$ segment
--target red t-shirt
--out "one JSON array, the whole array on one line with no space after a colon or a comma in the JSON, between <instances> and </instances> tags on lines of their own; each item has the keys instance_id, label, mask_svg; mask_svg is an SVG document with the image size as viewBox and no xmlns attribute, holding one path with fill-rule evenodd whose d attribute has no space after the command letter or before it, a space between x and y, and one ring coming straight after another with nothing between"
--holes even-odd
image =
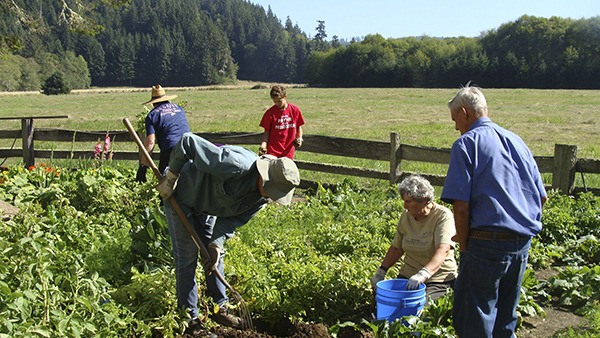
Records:
<instances>
[{"instance_id":1,"label":"red t-shirt","mask_svg":"<svg viewBox=\"0 0 600 338\"><path fill-rule=\"evenodd\" d=\"M279 157L287 157L293 160L295 149L293 143L296 137L298 128L304 124L304 120L300 110L298 107L288 102L287 108L283 110L274 105L266 111L261 120L260 125L270 134L267 143L267 154Z\"/></svg>"}]
</instances>

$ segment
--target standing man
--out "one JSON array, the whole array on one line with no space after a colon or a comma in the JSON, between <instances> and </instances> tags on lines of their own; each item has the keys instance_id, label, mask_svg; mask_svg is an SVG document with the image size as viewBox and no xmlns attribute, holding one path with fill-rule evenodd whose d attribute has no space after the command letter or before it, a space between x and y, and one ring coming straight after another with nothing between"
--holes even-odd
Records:
<instances>
[{"instance_id":1,"label":"standing man","mask_svg":"<svg viewBox=\"0 0 600 338\"><path fill-rule=\"evenodd\" d=\"M494 338L513 337L517 321L516 309L520 298L520 287L527 263L531 238L542 230L541 217L542 207L547 198L539 170L531 152L519 136L498 126L489 119L486 100L481 90L477 87L466 84L448 104L452 119L461 135L454 143L451 150L450 164L441 196L442 200L452 204L457 232L456 238L460 251L459 273L455 283L453 314L453 325L460 338Z\"/></svg>"},{"instance_id":2,"label":"standing man","mask_svg":"<svg viewBox=\"0 0 600 338\"><path fill-rule=\"evenodd\" d=\"M262 141L259 147L259 155L268 154L277 157L287 157L294 160L295 149L301 147L303 140L302 126L304 125L304 120L300 109L287 101L286 88L280 85L274 85L270 91L270 97L275 104L265 112L261 120L260 125L264 130Z\"/></svg>"},{"instance_id":3,"label":"standing man","mask_svg":"<svg viewBox=\"0 0 600 338\"><path fill-rule=\"evenodd\" d=\"M267 197L282 205L290 205L295 188L300 182L299 172L294 162L287 157L279 158L269 155L257 156L254 152L239 146L218 146L192 133L186 133L174 147L164 179L159 184L157 188L164 199L175 198L194 227L210 256L210 262L203 262L206 275L207 292L219 307L218 312L212 315L213 319L220 324L236 328L243 328L244 324L241 318L229 313L227 306L226 286L211 271L218 270L222 276L224 271L223 261L225 240L232 237L237 228L247 223L267 202ZM164 206L173 246L176 276L176 290L179 307L189 310L192 321L198 317L198 291L195 274L198 261L198 252L197 247L178 216L167 201ZM214 215L212 223L206 220L206 214Z\"/></svg>"},{"instance_id":4,"label":"standing man","mask_svg":"<svg viewBox=\"0 0 600 338\"><path fill-rule=\"evenodd\" d=\"M160 149L159 171L163 173L167 166L172 149L185 132L189 132L190 129L184 109L180 106L169 101L177 97L177 95L166 95L165 91L160 85L152 86L151 99L142 105L152 104L153 108L148 114L145 119L145 124L146 136L144 141L144 145L148 153L151 155L157 142ZM147 169L149 165L144 157L140 155L140 165L135 179L140 182L145 182Z\"/></svg>"}]
</instances>

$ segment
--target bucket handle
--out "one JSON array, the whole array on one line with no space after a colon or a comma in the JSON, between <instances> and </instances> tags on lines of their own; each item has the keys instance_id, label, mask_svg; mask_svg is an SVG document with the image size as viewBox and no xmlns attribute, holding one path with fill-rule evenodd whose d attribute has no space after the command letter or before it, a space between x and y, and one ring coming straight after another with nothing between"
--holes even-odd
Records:
<instances>
[{"instance_id":1,"label":"bucket handle","mask_svg":"<svg viewBox=\"0 0 600 338\"><path fill-rule=\"evenodd\" d=\"M407 307L407 303L406 299L402 299L401 302L401 306L396 309L389 317L394 317L403 309ZM409 304L413 306L415 305L419 306L423 306L425 303L425 298L421 299L415 304L414 302L410 302Z\"/></svg>"}]
</instances>

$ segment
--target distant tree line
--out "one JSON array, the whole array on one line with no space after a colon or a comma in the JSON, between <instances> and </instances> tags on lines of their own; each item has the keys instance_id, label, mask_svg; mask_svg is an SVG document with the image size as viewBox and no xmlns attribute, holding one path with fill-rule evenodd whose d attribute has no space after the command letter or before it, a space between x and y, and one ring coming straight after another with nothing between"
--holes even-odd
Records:
<instances>
[{"instance_id":1,"label":"distant tree line","mask_svg":"<svg viewBox=\"0 0 600 338\"><path fill-rule=\"evenodd\" d=\"M229 83L238 79L245 80L292 83L307 83L314 86L349 87L453 87L470 80L487 87L574 88L600 88L600 17L579 20L525 16L474 38L413 37L386 39L377 34L342 44L336 35L328 41L324 21L316 20L316 34L311 38L288 18L283 24L272 12L245 0L80 0L84 6L85 24L78 24L79 13L65 15L65 6L72 0L12 0L0 6L0 90L39 90L42 84L53 75L60 74L69 88L87 88L91 86L148 86L159 83L165 86L192 86Z\"/></svg>"},{"instance_id":2,"label":"distant tree line","mask_svg":"<svg viewBox=\"0 0 600 338\"><path fill-rule=\"evenodd\" d=\"M379 35L369 35L360 42L311 54L306 69L306 80L311 86L363 87L456 87L459 83L471 80L486 87L569 88L600 89L600 17L576 20L553 17L549 19L530 16L523 16L514 22L507 23L476 38L457 38L411 37L399 39L385 39Z\"/></svg>"}]
</instances>

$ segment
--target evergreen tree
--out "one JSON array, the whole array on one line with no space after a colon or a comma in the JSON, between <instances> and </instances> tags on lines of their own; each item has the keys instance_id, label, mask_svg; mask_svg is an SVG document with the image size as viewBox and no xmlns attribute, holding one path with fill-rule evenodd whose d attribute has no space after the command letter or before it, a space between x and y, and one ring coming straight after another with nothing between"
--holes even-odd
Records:
<instances>
[{"instance_id":1,"label":"evergreen tree","mask_svg":"<svg viewBox=\"0 0 600 338\"><path fill-rule=\"evenodd\" d=\"M41 87L43 94L47 95L51 95L68 94L71 90L65 80L61 72L56 72L46 79Z\"/></svg>"}]
</instances>

